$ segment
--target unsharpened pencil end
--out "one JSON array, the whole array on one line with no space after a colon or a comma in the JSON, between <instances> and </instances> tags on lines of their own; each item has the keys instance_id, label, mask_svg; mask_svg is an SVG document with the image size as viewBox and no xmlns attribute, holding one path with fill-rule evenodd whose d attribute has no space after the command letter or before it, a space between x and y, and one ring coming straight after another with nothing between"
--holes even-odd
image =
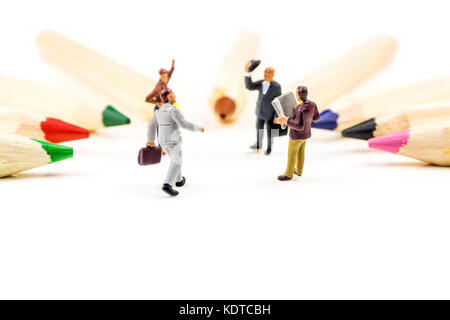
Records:
<instances>
[{"instance_id":1,"label":"unsharpened pencil end","mask_svg":"<svg viewBox=\"0 0 450 320\"><path fill-rule=\"evenodd\" d=\"M375 138L369 139L368 143L370 148L393 153L397 153L402 146L406 145L409 139L410 135L410 129L397 132L388 134Z\"/></svg>"},{"instance_id":2,"label":"unsharpened pencil end","mask_svg":"<svg viewBox=\"0 0 450 320\"><path fill-rule=\"evenodd\" d=\"M329 130L333 130L337 128L337 120L339 116L337 113L335 113L329 109L327 109L320 114L320 120L313 122L311 126L314 128L317 128Z\"/></svg>"},{"instance_id":3,"label":"unsharpened pencil end","mask_svg":"<svg viewBox=\"0 0 450 320\"><path fill-rule=\"evenodd\" d=\"M214 107L215 111L220 118L225 121L228 118L233 115L236 110L236 104L234 100L233 99L226 96L223 96L217 100Z\"/></svg>"},{"instance_id":4,"label":"unsharpened pencil end","mask_svg":"<svg viewBox=\"0 0 450 320\"><path fill-rule=\"evenodd\" d=\"M90 132L86 129L63 121L58 119L52 118L47 118L45 121L41 123L41 128L45 135L46 140L54 143L58 143L62 142L82 139L86 139L90 136Z\"/></svg>"},{"instance_id":5,"label":"unsharpened pencil end","mask_svg":"<svg viewBox=\"0 0 450 320\"><path fill-rule=\"evenodd\" d=\"M39 143L49 156L51 160L50 163L56 162L71 158L73 157L73 149L70 147L60 145L52 143L31 139Z\"/></svg>"},{"instance_id":6,"label":"unsharpened pencil end","mask_svg":"<svg viewBox=\"0 0 450 320\"><path fill-rule=\"evenodd\" d=\"M103 123L105 127L116 126L130 124L130 119L111 106L107 106L103 112Z\"/></svg>"},{"instance_id":7,"label":"unsharpened pencil end","mask_svg":"<svg viewBox=\"0 0 450 320\"><path fill-rule=\"evenodd\" d=\"M372 118L368 120L360 123L354 126L348 128L342 131L342 136L352 138L364 140L367 140L375 137L373 133L376 129L376 123L374 118Z\"/></svg>"}]
</instances>

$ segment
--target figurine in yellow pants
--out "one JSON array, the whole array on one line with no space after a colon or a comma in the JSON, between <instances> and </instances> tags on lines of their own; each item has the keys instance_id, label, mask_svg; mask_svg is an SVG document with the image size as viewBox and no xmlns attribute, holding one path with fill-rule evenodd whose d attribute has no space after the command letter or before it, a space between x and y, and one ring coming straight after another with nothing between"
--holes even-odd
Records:
<instances>
[{"instance_id":1,"label":"figurine in yellow pants","mask_svg":"<svg viewBox=\"0 0 450 320\"><path fill-rule=\"evenodd\" d=\"M306 140L294 140L289 137L288 157L288 161L286 170L284 176L292 178L294 173L299 176L302 176L305 154L305 150Z\"/></svg>"},{"instance_id":2,"label":"figurine in yellow pants","mask_svg":"<svg viewBox=\"0 0 450 320\"><path fill-rule=\"evenodd\" d=\"M303 86L299 86L296 91L297 99L299 103L295 108L294 114L288 118L283 116L276 118L274 122L283 125L287 125L289 128L289 144L287 169L283 175L278 176L278 180L283 181L287 181L292 179L294 175L294 171L298 176L301 176L303 172L303 168L305 153L305 148L306 140L311 137L311 123L320 119L320 115L316 105L314 102L307 99L308 89ZM294 170L296 166L296 171Z\"/></svg>"}]
</instances>

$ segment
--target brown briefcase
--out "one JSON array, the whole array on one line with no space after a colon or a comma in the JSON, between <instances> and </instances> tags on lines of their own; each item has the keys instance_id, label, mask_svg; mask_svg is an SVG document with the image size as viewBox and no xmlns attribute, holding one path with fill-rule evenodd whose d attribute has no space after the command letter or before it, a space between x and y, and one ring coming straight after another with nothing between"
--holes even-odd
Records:
<instances>
[{"instance_id":1,"label":"brown briefcase","mask_svg":"<svg viewBox=\"0 0 450 320\"><path fill-rule=\"evenodd\" d=\"M162 150L160 146L154 147L147 146L141 149L140 150L138 156L138 162L140 166L156 164L160 163L162 154Z\"/></svg>"}]
</instances>

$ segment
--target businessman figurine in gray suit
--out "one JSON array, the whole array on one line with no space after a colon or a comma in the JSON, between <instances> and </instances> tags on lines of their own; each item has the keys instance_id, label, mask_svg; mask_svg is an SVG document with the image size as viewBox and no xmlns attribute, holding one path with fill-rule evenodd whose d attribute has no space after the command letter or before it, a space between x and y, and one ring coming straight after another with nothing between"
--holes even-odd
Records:
<instances>
[{"instance_id":1,"label":"businessman figurine in gray suit","mask_svg":"<svg viewBox=\"0 0 450 320\"><path fill-rule=\"evenodd\" d=\"M259 61L250 60L247 64L245 69L247 73L245 77L245 84L247 89L252 90L258 90L259 92L256 109L257 122L256 120L257 138L256 143L249 148L258 150L262 148L264 124L266 127L268 142L268 146L266 152L267 155L271 153L272 147L272 129L274 129L274 125L275 111L272 105L272 101L277 97L281 95L281 86L273 79L275 71L272 67L266 68L264 72L264 80L253 82L251 78L251 72L259 65Z\"/></svg>"},{"instance_id":2,"label":"businessman figurine in gray suit","mask_svg":"<svg viewBox=\"0 0 450 320\"><path fill-rule=\"evenodd\" d=\"M188 130L205 132L203 128L186 120L180 111L172 104L176 102L176 97L172 90L167 88L162 90L160 94L163 105L155 113L148 126L148 139L147 146L155 147L155 139L157 127L159 131L158 141L163 150L168 154L171 160L168 172L163 183L162 190L172 196L178 195L178 191L174 190L173 186L181 187L185 184L186 180L181 174L182 158L182 151L181 147L182 141L180 127Z\"/></svg>"}]
</instances>

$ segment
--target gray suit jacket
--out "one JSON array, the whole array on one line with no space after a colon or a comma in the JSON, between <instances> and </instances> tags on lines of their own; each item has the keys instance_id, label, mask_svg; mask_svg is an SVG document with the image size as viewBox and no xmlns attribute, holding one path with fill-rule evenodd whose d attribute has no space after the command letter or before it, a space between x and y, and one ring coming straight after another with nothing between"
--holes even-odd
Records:
<instances>
[{"instance_id":1,"label":"gray suit jacket","mask_svg":"<svg viewBox=\"0 0 450 320\"><path fill-rule=\"evenodd\" d=\"M149 123L148 128L148 142L155 142L156 132L157 128L159 128L159 134L158 141L161 145L170 144L176 144L182 141L181 136L180 127L193 131L200 131L200 126L190 122L185 119L180 111L170 103L166 103L161 106L159 110L156 110L153 117Z\"/></svg>"},{"instance_id":2,"label":"gray suit jacket","mask_svg":"<svg viewBox=\"0 0 450 320\"><path fill-rule=\"evenodd\" d=\"M245 76L245 82L246 88L250 90L258 90L259 94L256 107L256 112L257 117L265 120L270 121L274 119L275 115L275 111L272 105L273 99L281 95L281 86L275 81L271 82L268 90L264 96L263 92L263 88L262 84L263 80L253 82L250 76Z\"/></svg>"}]
</instances>

